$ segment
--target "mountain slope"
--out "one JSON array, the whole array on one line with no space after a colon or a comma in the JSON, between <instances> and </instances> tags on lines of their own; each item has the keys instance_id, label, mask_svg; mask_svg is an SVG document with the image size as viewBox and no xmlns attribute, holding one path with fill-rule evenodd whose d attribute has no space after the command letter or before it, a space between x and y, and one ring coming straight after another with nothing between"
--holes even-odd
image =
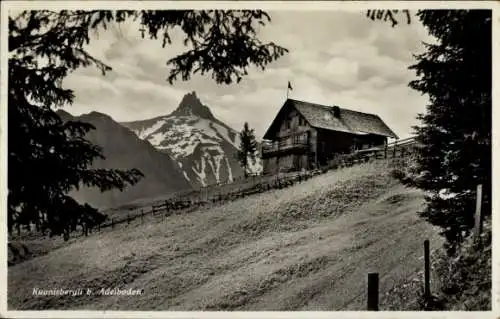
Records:
<instances>
[{"instance_id":1,"label":"mountain slope","mask_svg":"<svg viewBox=\"0 0 500 319\"><path fill-rule=\"evenodd\" d=\"M95 160L94 168L110 168L125 169L138 168L145 176L135 185L127 188L122 192L114 190L101 193L97 188L83 188L70 194L78 201L85 202L100 208L113 207L141 198L153 197L191 188L190 184L185 179L177 166L168 155L157 151L151 144L138 138L135 134L115 121L107 115L95 111L78 117L74 117L65 112L58 112L64 120L77 120L95 125L96 129L89 132L86 137L91 142L102 147L106 160Z\"/></svg>"},{"instance_id":2,"label":"mountain slope","mask_svg":"<svg viewBox=\"0 0 500 319\"><path fill-rule=\"evenodd\" d=\"M369 272L380 272L380 309L385 310L389 300L395 296L385 294L395 285L423 269L423 241L429 238L432 250L442 244L436 230L415 214L425 206L425 194L418 190L404 187L390 175L391 163L379 161L331 171L285 189L278 189L214 206L197 209L188 214L170 216L166 219L156 216L91 236L45 255L8 268L9 308L18 310L57 309L171 311L311 311L366 310L366 277ZM33 287L63 287L82 286L98 291L103 287L144 289L144 293L132 297L122 295L65 297L57 296L32 296Z\"/></svg>"},{"instance_id":3,"label":"mountain slope","mask_svg":"<svg viewBox=\"0 0 500 319\"><path fill-rule=\"evenodd\" d=\"M236 156L239 145L239 137L237 132L219 120L215 118L209 108L201 103L195 92L185 94L176 110L168 115L146 120L121 123L136 133L139 138L147 140L157 149L170 155L177 163L178 167L182 170L185 177L192 185L203 186L219 183L232 182L234 178L242 176L243 171L238 162ZM254 166L259 169L258 161Z\"/></svg>"}]
</instances>

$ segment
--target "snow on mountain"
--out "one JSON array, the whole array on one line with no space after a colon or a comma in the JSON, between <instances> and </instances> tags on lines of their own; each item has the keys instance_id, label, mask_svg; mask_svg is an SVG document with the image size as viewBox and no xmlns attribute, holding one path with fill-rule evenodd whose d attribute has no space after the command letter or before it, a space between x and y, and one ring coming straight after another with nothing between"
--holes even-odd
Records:
<instances>
[{"instance_id":1,"label":"snow on mountain","mask_svg":"<svg viewBox=\"0 0 500 319\"><path fill-rule=\"evenodd\" d=\"M232 182L235 178L243 175L243 171L237 160L237 151L240 142L238 132L228 126L214 117L209 108L201 103L194 91L184 96L177 109L171 114L141 121L121 123L130 129L140 138L148 141L157 149L170 155L182 171L185 178L194 186L206 186L212 184ZM252 172L259 172L262 168L258 157L254 164L250 159Z\"/></svg>"},{"instance_id":2,"label":"snow on mountain","mask_svg":"<svg viewBox=\"0 0 500 319\"><path fill-rule=\"evenodd\" d=\"M74 116L61 110L57 112L63 121L76 120L92 124L96 128L87 133L85 137L92 143L101 147L105 158L95 160L92 166L93 168L118 169L130 169L135 168L140 170L144 176L137 184L126 188L122 191L116 189L104 192L94 187L82 187L78 190L71 191L70 195L79 202L88 203L98 208L116 207L138 199L161 196L183 190L190 190L192 185L185 178L181 169L179 169L171 157L155 148L149 143L141 139L135 134L115 121L107 115L99 112L93 112L79 116Z\"/></svg>"}]
</instances>

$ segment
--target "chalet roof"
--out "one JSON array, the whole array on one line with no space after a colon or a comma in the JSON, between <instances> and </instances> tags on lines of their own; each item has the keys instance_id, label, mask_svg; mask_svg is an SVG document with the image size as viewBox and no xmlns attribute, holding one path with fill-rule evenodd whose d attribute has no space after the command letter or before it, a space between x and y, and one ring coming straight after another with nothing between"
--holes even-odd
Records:
<instances>
[{"instance_id":1,"label":"chalet roof","mask_svg":"<svg viewBox=\"0 0 500 319\"><path fill-rule=\"evenodd\" d=\"M292 99L288 99L280 111L281 113L285 107L292 105L306 120L312 127L355 134L373 134L385 136L393 138L398 138L396 134L388 127L378 115L354 111L339 107L339 118L335 117L333 113L333 107L319 104L296 100ZM264 137L265 138L270 134L275 122L274 120Z\"/></svg>"}]
</instances>

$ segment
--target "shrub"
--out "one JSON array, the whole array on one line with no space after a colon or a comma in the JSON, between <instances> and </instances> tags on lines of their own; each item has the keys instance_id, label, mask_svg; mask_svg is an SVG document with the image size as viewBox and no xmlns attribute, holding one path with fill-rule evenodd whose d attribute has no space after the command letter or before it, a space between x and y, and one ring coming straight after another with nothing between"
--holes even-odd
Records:
<instances>
[{"instance_id":1,"label":"shrub","mask_svg":"<svg viewBox=\"0 0 500 319\"><path fill-rule=\"evenodd\" d=\"M406 178L406 175L404 171L403 173L403 170L396 168L391 171L391 176L396 179L400 181L401 181Z\"/></svg>"},{"instance_id":2,"label":"shrub","mask_svg":"<svg viewBox=\"0 0 500 319\"><path fill-rule=\"evenodd\" d=\"M482 239L484 245L480 246L474 245L470 236L453 256L449 256L442 250L437 256L435 268L439 282L441 298L448 304L447 309L452 310L471 310L478 311L491 309L491 229L486 230Z\"/></svg>"}]
</instances>

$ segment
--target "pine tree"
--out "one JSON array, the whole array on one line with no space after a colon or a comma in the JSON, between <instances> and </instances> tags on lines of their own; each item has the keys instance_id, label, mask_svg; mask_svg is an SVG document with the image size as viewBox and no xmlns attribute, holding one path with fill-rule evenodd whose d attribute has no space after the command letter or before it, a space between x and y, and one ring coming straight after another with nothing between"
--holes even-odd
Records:
<instances>
[{"instance_id":1,"label":"pine tree","mask_svg":"<svg viewBox=\"0 0 500 319\"><path fill-rule=\"evenodd\" d=\"M491 11L487 10L421 10L417 15L430 34L438 39L438 44L425 44L427 51L417 56L417 63L409 68L416 71L418 79L411 82L410 87L430 96L430 101L425 114L418 115L421 125L415 127L418 142L422 145L419 149L418 168L420 176L413 181L414 185L429 192L426 209L419 214L431 223L442 228L441 233L446 237L449 254L453 253L474 226L475 185L483 183L484 193L483 209L486 214L491 214L491 100L492 80Z\"/></svg>"},{"instance_id":2,"label":"pine tree","mask_svg":"<svg viewBox=\"0 0 500 319\"><path fill-rule=\"evenodd\" d=\"M254 132L254 129L250 129L248 124L246 121L242 130L239 134L240 140L240 147L238 151L238 160L244 171L245 178L249 177L248 176L249 160L255 161L257 148L257 143Z\"/></svg>"},{"instance_id":3,"label":"pine tree","mask_svg":"<svg viewBox=\"0 0 500 319\"><path fill-rule=\"evenodd\" d=\"M485 215L491 214L491 119L492 109L491 99L492 81L491 10L420 10L416 15L432 36L438 40L436 44L424 43L427 52L416 56L417 63L409 68L415 70L419 79L410 82L410 87L431 97L425 113L417 115L422 124L414 127L419 145L417 163L413 173L413 178L405 178L404 182L428 191L426 209L419 214L429 222L441 228L441 233L446 239L445 247L451 256L467 236L474 225L474 209L477 184L483 184L483 211ZM391 21L398 12L389 15L387 10L369 10L366 15L373 20L389 16ZM407 13L409 23L411 14Z\"/></svg>"},{"instance_id":4,"label":"pine tree","mask_svg":"<svg viewBox=\"0 0 500 319\"><path fill-rule=\"evenodd\" d=\"M10 234L14 228L27 227L33 222L42 231L50 230L51 235L64 234L65 240L78 224L88 228L104 220L105 216L87 204L81 205L67 195L72 190L84 186L93 186L105 191L116 188L121 190L138 182L143 175L139 170L91 169L94 159L103 158L102 150L85 139L86 133L95 128L91 125L75 121L63 122L55 110L71 105L74 98L73 92L62 87L62 81L71 72L80 67L95 66L105 74L112 68L89 54L83 45L90 43L91 33L106 27L111 23L119 23L129 19L137 19L142 26L142 35L154 39L161 38L163 47L171 43L170 30L178 25L185 34L184 43L192 47L188 51L168 60L171 70L167 80L172 83L178 79L188 80L193 73L210 73L215 82L228 84L239 80L247 73L246 69L252 65L262 68L285 53L286 49L271 43L261 43L256 34L255 25L265 25L271 18L263 11L222 11L218 10L200 11L185 10L165 11L62 11L58 12L42 10L38 11L25 11L14 17L9 17L9 32L8 155L8 228Z\"/></svg>"}]
</instances>

